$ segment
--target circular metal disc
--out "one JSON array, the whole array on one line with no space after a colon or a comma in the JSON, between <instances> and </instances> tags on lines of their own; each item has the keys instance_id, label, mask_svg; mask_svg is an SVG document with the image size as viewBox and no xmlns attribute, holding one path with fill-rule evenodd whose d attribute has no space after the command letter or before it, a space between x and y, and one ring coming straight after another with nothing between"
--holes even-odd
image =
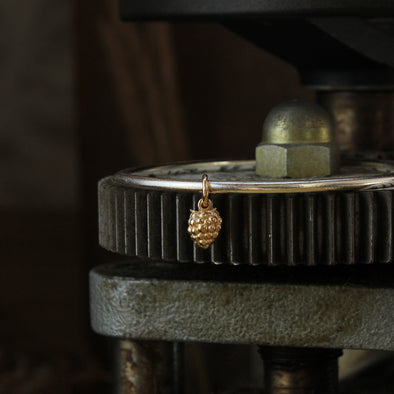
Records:
<instances>
[{"instance_id":1,"label":"circular metal disc","mask_svg":"<svg viewBox=\"0 0 394 394\"><path fill-rule=\"evenodd\" d=\"M202 162L180 163L140 169L132 169L124 170L114 176L115 181L133 187L154 190L178 192L199 192L202 188L201 178L204 173L208 174L210 185L211 193L241 193L245 194L254 193L264 194L269 193L296 193L355 190L360 191L391 187L394 183L394 163L378 161L348 161L342 165L340 174L319 178L315 177L306 179L296 178L277 179L261 177L255 174L255 161L224 161Z\"/></svg>"}]
</instances>

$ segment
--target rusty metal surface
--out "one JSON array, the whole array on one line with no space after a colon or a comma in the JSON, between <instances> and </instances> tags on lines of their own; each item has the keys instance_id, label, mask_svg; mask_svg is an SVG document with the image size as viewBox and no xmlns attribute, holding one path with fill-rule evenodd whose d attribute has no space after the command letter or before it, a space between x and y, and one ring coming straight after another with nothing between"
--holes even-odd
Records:
<instances>
[{"instance_id":1,"label":"rusty metal surface","mask_svg":"<svg viewBox=\"0 0 394 394\"><path fill-rule=\"evenodd\" d=\"M183 376L182 372L183 356L183 348L181 344L159 341L141 341L122 339L115 342L114 364L115 378L115 394L150 394L154 393L169 394L181 394L183 391Z\"/></svg>"},{"instance_id":2,"label":"rusty metal surface","mask_svg":"<svg viewBox=\"0 0 394 394\"><path fill-rule=\"evenodd\" d=\"M96 267L90 274L91 325L97 333L108 336L155 340L169 340L235 343L304 347L351 348L394 350L394 290L392 285L374 283L368 284L349 281L344 276L344 281L338 284L324 283L311 284L305 283L278 283L274 281L232 281L194 280L178 278L174 280L138 276L116 264Z\"/></svg>"},{"instance_id":3,"label":"rusty metal surface","mask_svg":"<svg viewBox=\"0 0 394 394\"><path fill-rule=\"evenodd\" d=\"M160 357L159 344L152 342L142 341L119 340L116 344L115 354L116 384L116 394L146 394L160 392L163 385L163 375Z\"/></svg>"},{"instance_id":4,"label":"rusty metal surface","mask_svg":"<svg viewBox=\"0 0 394 394\"><path fill-rule=\"evenodd\" d=\"M265 394L338 394L338 357L342 355L342 351L335 349L307 348L263 347L259 349L264 361L264 378Z\"/></svg>"}]
</instances>

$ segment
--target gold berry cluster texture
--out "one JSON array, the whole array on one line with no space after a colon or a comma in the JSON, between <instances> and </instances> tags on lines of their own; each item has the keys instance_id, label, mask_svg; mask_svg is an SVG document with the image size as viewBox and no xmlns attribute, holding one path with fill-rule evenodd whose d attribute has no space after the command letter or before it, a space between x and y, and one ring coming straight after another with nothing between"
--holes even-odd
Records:
<instances>
[{"instance_id":1,"label":"gold berry cluster texture","mask_svg":"<svg viewBox=\"0 0 394 394\"><path fill-rule=\"evenodd\" d=\"M214 242L218 235L221 228L222 220L216 209L217 208L207 209L204 208L197 211L191 210L191 214L189 218L188 225L188 231L191 237L196 244L201 248L206 249Z\"/></svg>"}]
</instances>

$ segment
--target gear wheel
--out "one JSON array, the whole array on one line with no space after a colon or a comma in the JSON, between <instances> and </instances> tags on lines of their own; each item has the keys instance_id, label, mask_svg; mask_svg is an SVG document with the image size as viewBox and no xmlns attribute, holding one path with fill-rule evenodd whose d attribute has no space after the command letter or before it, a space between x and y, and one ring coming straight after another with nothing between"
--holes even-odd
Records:
<instances>
[{"instance_id":1,"label":"gear wheel","mask_svg":"<svg viewBox=\"0 0 394 394\"><path fill-rule=\"evenodd\" d=\"M187 231L190 209L196 209L200 193L186 191L183 182L194 174L201 174L205 168L209 174L210 166L201 162L193 169L181 164L177 173L175 165L165 176L172 176L172 185L151 187L145 183L147 178L158 179L164 174L151 169L139 171L131 170L103 179L99 186L99 214L100 244L108 250L125 255L157 260L201 263L267 265L323 265L389 263L393 261L393 192L387 183L394 165L375 162L361 168L370 176L360 176L360 186L357 190L337 189L333 191L318 191L299 192L267 193L250 192L211 194L212 201L223 219L222 229L217 239L208 250L203 250L194 245ZM225 164L211 163L223 177L248 179L250 168L235 165L229 161ZM173 179L181 180L180 188L175 188ZM142 173L144 181L136 180ZM347 175L340 179L355 179ZM373 189L364 190L366 184ZM386 183L379 182L383 176ZM355 189L354 181L351 185Z\"/></svg>"}]
</instances>

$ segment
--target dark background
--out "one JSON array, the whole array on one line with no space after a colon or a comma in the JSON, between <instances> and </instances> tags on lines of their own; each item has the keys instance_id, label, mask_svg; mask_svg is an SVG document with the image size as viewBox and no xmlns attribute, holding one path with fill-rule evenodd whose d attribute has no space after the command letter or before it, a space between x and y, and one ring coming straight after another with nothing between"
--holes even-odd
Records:
<instances>
[{"instance_id":1,"label":"dark background","mask_svg":"<svg viewBox=\"0 0 394 394\"><path fill-rule=\"evenodd\" d=\"M89 325L87 273L92 266L117 258L99 249L97 242L97 215L96 186L98 179L125 167L197 159L220 158L253 158L255 145L259 142L262 123L269 109L280 102L295 98L313 99L313 93L300 86L295 69L250 44L215 23L123 23L118 19L116 0L88 0L71 2L66 0L17 0L0 3L0 101L1 136L0 143L0 244L2 249L0 284L0 393L91 393L109 392L108 345L92 334ZM190 345L188 365L194 372L197 393L215 389L240 367L235 364L237 353L227 348ZM228 361L222 369L212 370L206 351ZM248 379L259 379L259 374L248 363ZM242 347L237 350L246 358L253 358L250 348Z\"/></svg>"}]
</instances>

